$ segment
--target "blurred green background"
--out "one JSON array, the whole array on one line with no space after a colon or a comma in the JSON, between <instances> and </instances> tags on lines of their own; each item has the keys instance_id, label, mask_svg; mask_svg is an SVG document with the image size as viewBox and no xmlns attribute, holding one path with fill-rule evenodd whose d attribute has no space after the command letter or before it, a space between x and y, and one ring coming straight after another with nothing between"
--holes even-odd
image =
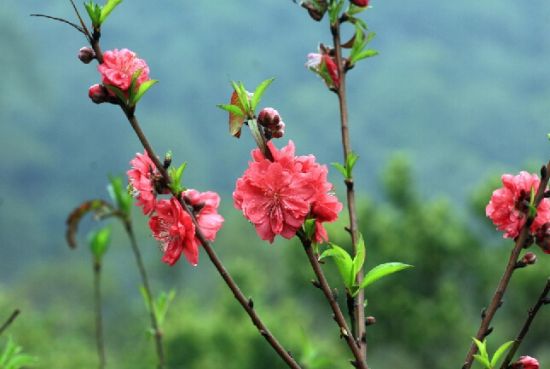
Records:
<instances>
[{"instance_id":1,"label":"blurred green background","mask_svg":"<svg viewBox=\"0 0 550 369\"><path fill-rule=\"evenodd\" d=\"M484 207L502 172L536 169L549 158L546 135L550 130L550 2L541 0L417 1L377 0L364 17L377 36L372 44L381 54L350 71L349 94L353 146L361 158L356 170L361 212L360 218L368 249L368 268L380 262L397 260L416 265L415 269L381 282L367 291L368 312L379 322L367 331L371 368L459 368L478 324L480 309L489 301L512 243L503 241L484 218ZM319 42L331 44L327 23L315 23L293 1L131 1L125 1L111 16L103 31L103 49L130 47L149 63L152 77L160 81L139 105L138 116L158 152L173 150L175 162L188 161L186 185L223 194L222 213L227 220L214 247L279 338L309 368L346 368L349 354L336 329L322 295L308 283L313 276L298 243L282 241L269 245L259 241L250 225L231 206L233 183L246 166L253 143L248 134L238 141L227 134L226 114L214 106L228 101L231 79L242 80L250 89L267 77L277 77L262 102L279 110L287 126L286 137L295 141L299 154L314 153L321 163L340 161L337 100L304 65L307 54L315 51ZM85 38L64 24L28 17L33 12L74 19L68 1L6 1L0 2L0 66L4 72L0 100L0 321L18 306L24 312L8 332L38 360L35 368L96 368L93 332L91 259L84 242L86 233L97 225L89 220L82 225L80 250L70 252L63 239L66 216L80 201L106 196L107 174L124 174L134 153L142 150L117 107L91 104L86 89L100 80L95 66L81 64L75 57ZM204 254L196 269L182 262L171 268L160 263L160 254L139 212L134 214L154 291L176 289L177 295L164 327L169 368L285 368L239 308ZM114 241L106 260L105 313L109 368L152 368L155 362L153 344L146 332L148 321L139 292L139 278L128 243L120 227L113 222ZM517 272L490 339L490 349L513 337L549 274L550 259L536 250L540 258L536 266ZM543 368L550 365L547 330L550 314L546 309L541 313L521 353L539 357ZM331 227L332 238L349 247L341 223ZM332 263L327 264L333 285L340 288ZM339 176L330 173L340 195L344 192Z\"/></svg>"}]
</instances>

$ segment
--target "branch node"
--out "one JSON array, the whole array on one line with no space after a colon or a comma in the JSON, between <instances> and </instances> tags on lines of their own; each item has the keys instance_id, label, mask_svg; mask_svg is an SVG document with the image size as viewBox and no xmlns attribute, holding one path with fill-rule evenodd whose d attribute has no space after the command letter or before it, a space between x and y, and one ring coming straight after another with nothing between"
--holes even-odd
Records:
<instances>
[{"instance_id":1,"label":"branch node","mask_svg":"<svg viewBox=\"0 0 550 369\"><path fill-rule=\"evenodd\" d=\"M321 289L321 285L317 280L313 279L312 278L311 282L313 286L319 289Z\"/></svg>"},{"instance_id":2,"label":"branch node","mask_svg":"<svg viewBox=\"0 0 550 369\"><path fill-rule=\"evenodd\" d=\"M252 310L254 307L254 303L251 297L249 297L248 301L248 305Z\"/></svg>"}]
</instances>

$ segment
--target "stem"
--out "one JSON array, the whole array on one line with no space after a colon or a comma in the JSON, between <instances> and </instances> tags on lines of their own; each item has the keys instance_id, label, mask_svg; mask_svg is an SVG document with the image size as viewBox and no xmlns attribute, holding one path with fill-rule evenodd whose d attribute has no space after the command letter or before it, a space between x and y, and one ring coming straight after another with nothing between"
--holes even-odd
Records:
<instances>
[{"instance_id":1,"label":"stem","mask_svg":"<svg viewBox=\"0 0 550 369\"><path fill-rule=\"evenodd\" d=\"M338 20L331 28L335 52L335 56L340 82L336 92L338 96L339 103L342 143L344 158L344 163L348 163L348 157L352 154L352 150L349 132L346 90L346 71L342 54L342 50L340 34L340 23ZM364 292L362 288L355 298L348 296L349 299L353 299L353 317L349 316L353 324L353 335L358 339L362 356L365 361L367 360L367 352L366 331L364 305ZM353 252L353 256L357 252L356 247L358 236L358 223L355 196L353 175L350 170L350 176L344 180L346 187L348 212L350 221L349 228L352 242ZM363 269L357 272L356 281L359 286L363 279Z\"/></svg>"},{"instance_id":2,"label":"stem","mask_svg":"<svg viewBox=\"0 0 550 369\"><path fill-rule=\"evenodd\" d=\"M15 309L9 317L0 328L0 335L11 325L20 313L20 311L19 309Z\"/></svg>"},{"instance_id":3,"label":"stem","mask_svg":"<svg viewBox=\"0 0 550 369\"><path fill-rule=\"evenodd\" d=\"M99 369L104 369L106 365L106 361L105 348L103 334L103 321L101 305L101 263L98 261L94 261L93 269L94 271L94 298L96 321L96 339L97 353L99 361Z\"/></svg>"},{"instance_id":4,"label":"stem","mask_svg":"<svg viewBox=\"0 0 550 369\"><path fill-rule=\"evenodd\" d=\"M476 335L477 340L483 340L490 332L489 328L491 322L497 311L503 303L502 299L506 291L511 278L514 272L515 268L520 252L525 247L530 231L529 229L535 217L528 217L516 241L515 246L512 251L504 272L488 307L484 312L480 326ZM534 204L537 209L543 198L545 190L548 184L550 169L550 161L546 166L541 169L542 177L535 198ZM477 346L473 342L463 364L462 369L470 369L473 363L473 358L477 351Z\"/></svg>"},{"instance_id":5,"label":"stem","mask_svg":"<svg viewBox=\"0 0 550 369\"><path fill-rule=\"evenodd\" d=\"M126 232L130 240L131 245L142 281L143 288L144 288L148 306L149 306L149 313L151 322L151 326L154 334L155 343L158 362L157 368L160 369L164 368L165 361L162 338L162 332L159 326L156 315L156 308L153 299L153 294L150 286L145 267L136 239L131 222L128 219L124 219L124 224Z\"/></svg>"},{"instance_id":6,"label":"stem","mask_svg":"<svg viewBox=\"0 0 550 369\"><path fill-rule=\"evenodd\" d=\"M547 297L550 292L550 279L548 279L546 283L545 287L542 292L535 305L529 310L528 315L520 331L501 366L500 369L507 369L510 363L521 344L524 338L528 332L533 321L539 310L544 304L548 303Z\"/></svg>"},{"instance_id":7,"label":"stem","mask_svg":"<svg viewBox=\"0 0 550 369\"><path fill-rule=\"evenodd\" d=\"M362 354L360 344L353 336L346 322L346 320L340 308L333 292L325 277L322 269L312 247L311 242L304 233L303 231L299 231L297 235L300 239L315 274L318 280L318 285L323 292L333 312L333 317L340 329L341 337L344 337L355 359L352 363L357 369L369 369Z\"/></svg>"}]
</instances>

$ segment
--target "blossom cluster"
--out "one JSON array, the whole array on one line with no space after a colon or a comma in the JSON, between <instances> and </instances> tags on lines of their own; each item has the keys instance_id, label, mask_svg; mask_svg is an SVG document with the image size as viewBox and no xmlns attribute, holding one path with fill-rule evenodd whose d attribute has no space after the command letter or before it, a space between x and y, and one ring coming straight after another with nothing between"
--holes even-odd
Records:
<instances>
[{"instance_id":1,"label":"blossom cluster","mask_svg":"<svg viewBox=\"0 0 550 369\"><path fill-rule=\"evenodd\" d=\"M252 151L252 161L242 177L237 180L236 188L233 194L234 204L255 227L257 232L261 239L272 242L277 234L290 240L302 226L306 219L315 219L314 241L318 243L328 240L328 235L323 225L324 222L332 222L336 220L343 206L331 191L333 187L327 179L328 167L316 163L314 155L302 156L295 156L295 146L291 140L286 147L278 150L271 141L267 144L274 160L267 159L258 148Z\"/></svg>"},{"instance_id":2,"label":"blossom cluster","mask_svg":"<svg viewBox=\"0 0 550 369\"><path fill-rule=\"evenodd\" d=\"M540 180L537 175L522 171L520 174L515 176L508 174L502 176L503 187L498 189L493 192L489 203L486 208L486 214L493 222L498 230L504 231L504 238L516 238L527 221L528 217L531 197L539 188ZM548 242L543 242L546 238L547 231L550 227L550 199L544 197L536 209L536 215L529 228L531 234L537 235L537 240L539 244L543 249L545 253L550 253L550 247L548 247Z\"/></svg>"},{"instance_id":3,"label":"blossom cluster","mask_svg":"<svg viewBox=\"0 0 550 369\"><path fill-rule=\"evenodd\" d=\"M142 154L138 153L135 158L130 161L131 168L127 173L131 189L136 200L136 205L140 206L144 214L150 216L149 225L153 235L160 245L161 250L164 254L162 261L173 266L178 260L182 253L191 265L198 265L200 239L196 237L196 228L191 216L183 207L179 200L174 197L167 199L158 199L159 192L170 193L162 189L162 177L147 153ZM205 239L209 241L214 241L217 233L221 227L224 219L217 211L220 201L219 194L212 192L200 192L193 189L188 189L181 194L181 200L192 209L199 227Z\"/></svg>"}]
</instances>

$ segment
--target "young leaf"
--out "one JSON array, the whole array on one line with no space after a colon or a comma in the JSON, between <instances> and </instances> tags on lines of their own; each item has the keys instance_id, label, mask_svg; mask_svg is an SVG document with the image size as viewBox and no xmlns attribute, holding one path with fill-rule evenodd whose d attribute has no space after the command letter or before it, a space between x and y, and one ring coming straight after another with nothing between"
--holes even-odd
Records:
<instances>
[{"instance_id":1,"label":"young leaf","mask_svg":"<svg viewBox=\"0 0 550 369\"><path fill-rule=\"evenodd\" d=\"M113 10L123 1L121 0L107 0L107 2L101 9L101 13L99 19L99 23L102 24Z\"/></svg>"},{"instance_id":2,"label":"young leaf","mask_svg":"<svg viewBox=\"0 0 550 369\"><path fill-rule=\"evenodd\" d=\"M330 22L331 24L335 24L341 13L344 5L344 0L331 0L329 4L329 14Z\"/></svg>"},{"instance_id":3,"label":"young leaf","mask_svg":"<svg viewBox=\"0 0 550 369\"><path fill-rule=\"evenodd\" d=\"M356 277L358 273L361 269L364 263L365 257L365 245L363 236L360 232L359 235L359 239L357 240L356 249L356 254L353 260L353 267L352 272L354 280L354 283Z\"/></svg>"},{"instance_id":4,"label":"young leaf","mask_svg":"<svg viewBox=\"0 0 550 369\"><path fill-rule=\"evenodd\" d=\"M515 341L508 341L500 346L496 351L492 358L490 363L491 367L496 367L497 364L499 360L502 356L510 347L514 342Z\"/></svg>"},{"instance_id":5,"label":"young leaf","mask_svg":"<svg viewBox=\"0 0 550 369\"><path fill-rule=\"evenodd\" d=\"M344 178L347 178L347 171L345 166L339 163L335 162L334 162L330 164L342 174Z\"/></svg>"},{"instance_id":6,"label":"young leaf","mask_svg":"<svg viewBox=\"0 0 550 369\"><path fill-rule=\"evenodd\" d=\"M101 22L100 23L101 11L101 7L97 4L91 1L87 2L85 2L84 5L89 16L93 26L96 28L100 26Z\"/></svg>"},{"instance_id":7,"label":"young leaf","mask_svg":"<svg viewBox=\"0 0 550 369\"><path fill-rule=\"evenodd\" d=\"M158 80L147 80L140 85L137 92L134 96L132 96L131 102L131 106L135 106L143 96L152 86L158 82Z\"/></svg>"},{"instance_id":8,"label":"young leaf","mask_svg":"<svg viewBox=\"0 0 550 369\"><path fill-rule=\"evenodd\" d=\"M485 340L482 342L475 338L473 338L474 342L476 345L478 349L480 356L486 360L488 364L489 366L490 364L488 360L488 353L486 347L486 340Z\"/></svg>"},{"instance_id":9,"label":"young leaf","mask_svg":"<svg viewBox=\"0 0 550 369\"><path fill-rule=\"evenodd\" d=\"M351 63L353 64L360 60L378 55L379 54L378 51L371 49L366 49L368 50L364 50L355 55L351 57Z\"/></svg>"},{"instance_id":10,"label":"young leaf","mask_svg":"<svg viewBox=\"0 0 550 369\"><path fill-rule=\"evenodd\" d=\"M335 244L329 243L331 248L324 251L319 258L320 260L327 257L332 257L334 260L340 273L346 287L351 291L354 283L354 277L356 277L352 274L353 264L352 259L346 250Z\"/></svg>"},{"instance_id":11,"label":"young leaf","mask_svg":"<svg viewBox=\"0 0 550 369\"><path fill-rule=\"evenodd\" d=\"M119 210L127 216L129 216L131 212L131 208L133 200L132 196L128 192L123 184L122 178L118 176L109 176L109 180L108 191L112 200L116 203Z\"/></svg>"},{"instance_id":12,"label":"young leaf","mask_svg":"<svg viewBox=\"0 0 550 369\"><path fill-rule=\"evenodd\" d=\"M414 266L410 265L397 262L390 262L388 263L380 264L369 271L364 277L363 281L359 287L360 289L365 288L373 283L378 280L384 277L409 268Z\"/></svg>"},{"instance_id":13,"label":"young leaf","mask_svg":"<svg viewBox=\"0 0 550 369\"><path fill-rule=\"evenodd\" d=\"M352 152L347 156L346 168L347 176L346 178L352 178L353 170L354 167L359 157L356 153Z\"/></svg>"},{"instance_id":14,"label":"young leaf","mask_svg":"<svg viewBox=\"0 0 550 369\"><path fill-rule=\"evenodd\" d=\"M316 220L312 218L311 219L307 219L304 223L304 230L307 237L307 238L311 240L313 237L315 233L315 224Z\"/></svg>"},{"instance_id":15,"label":"young leaf","mask_svg":"<svg viewBox=\"0 0 550 369\"><path fill-rule=\"evenodd\" d=\"M239 106L231 104L218 104L217 107L228 112L238 116L240 117L244 117L244 114Z\"/></svg>"},{"instance_id":16,"label":"young leaf","mask_svg":"<svg viewBox=\"0 0 550 369\"><path fill-rule=\"evenodd\" d=\"M251 99L251 108L252 112L255 112L257 106L261 100L261 98L267 88L274 80L274 78L270 78L270 79L265 80L258 85Z\"/></svg>"},{"instance_id":17,"label":"young leaf","mask_svg":"<svg viewBox=\"0 0 550 369\"><path fill-rule=\"evenodd\" d=\"M94 257L95 261L101 261L101 260L108 248L110 241L111 235L111 231L109 227L105 227L97 231L93 231L90 236L90 248Z\"/></svg>"},{"instance_id":18,"label":"young leaf","mask_svg":"<svg viewBox=\"0 0 550 369\"><path fill-rule=\"evenodd\" d=\"M490 363L487 358L482 356L478 354L475 354L474 356L474 360L475 359L479 362L487 369L492 369L490 365Z\"/></svg>"}]
</instances>

